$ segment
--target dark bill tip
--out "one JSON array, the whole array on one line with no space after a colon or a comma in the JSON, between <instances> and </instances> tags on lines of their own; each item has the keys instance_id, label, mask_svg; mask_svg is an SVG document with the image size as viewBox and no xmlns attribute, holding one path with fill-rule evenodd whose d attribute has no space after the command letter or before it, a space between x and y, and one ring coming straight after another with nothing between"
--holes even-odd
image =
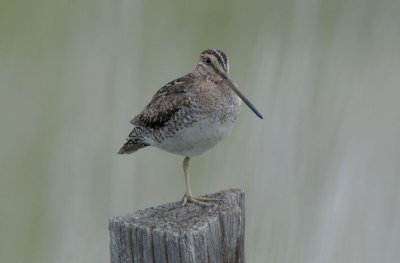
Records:
<instances>
[{"instance_id":1,"label":"dark bill tip","mask_svg":"<svg viewBox=\"0 0 400 263\"><path fill-rule=\"evenodd\" d=\"M228 83L229 81L230 86L234 92L238 95L247 106L261 119L263 119L263 116L251 102L239 91L237 85L228 77L227 76Z\"/></svg>"}]
</instances>

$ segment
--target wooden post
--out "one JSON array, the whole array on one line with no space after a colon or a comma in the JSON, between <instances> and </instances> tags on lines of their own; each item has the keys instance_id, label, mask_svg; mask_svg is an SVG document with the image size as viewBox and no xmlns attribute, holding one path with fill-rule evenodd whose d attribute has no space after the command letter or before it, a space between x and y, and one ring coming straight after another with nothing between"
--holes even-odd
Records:
<instances>
[{"instance_id":1,"label":"wooden post","mask_svg":"<svg viewBox=\"0 0 400 263\"><path fill-rule=\"evenodd\" d=\"M111 259L111 263L146 263L150 262L161 263L203 263L208 262L241 263L245 262L244 251L245 218L244 207L244 192L238 188L207 195L207 197L216 198L220 200L211 202L212 206L202 206L190 203L184 207L180 202L171 203L137 211L132 214L112 217L109 223Z\"/></svg>"}]
</instances>

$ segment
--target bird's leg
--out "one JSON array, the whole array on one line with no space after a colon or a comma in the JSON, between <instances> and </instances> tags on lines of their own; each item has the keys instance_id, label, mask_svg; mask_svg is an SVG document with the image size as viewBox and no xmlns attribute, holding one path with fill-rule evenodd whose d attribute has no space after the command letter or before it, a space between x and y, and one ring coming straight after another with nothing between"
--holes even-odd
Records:
<instances>
[{"instance_id":1,"label":"bird's leg","mask_svg":"<svg viewBox=\"0 0 400 263\"><path fill-rule=\"evenodd\" d=\"M190 157L185 157L184 161L183 162L183 167L185 179L186 192L183 198L183 205L186 205L188 201L189 202L195 203L201 205L208 206L211 204L208 204L202 201L216 201L217 199L208 198L200 197L194 197L191 192L190 184L189 179L189 175L188 170Z\"/></svg>"}]
</instances>

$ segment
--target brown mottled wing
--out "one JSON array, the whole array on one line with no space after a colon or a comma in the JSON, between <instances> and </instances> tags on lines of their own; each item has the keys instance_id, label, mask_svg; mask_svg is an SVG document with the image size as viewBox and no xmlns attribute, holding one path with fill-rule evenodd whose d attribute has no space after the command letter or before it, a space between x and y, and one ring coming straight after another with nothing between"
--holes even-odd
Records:
<instances>
[{"instance_id":1,"label":"brown mottled wing","mask_svg":"<svg viewBox=\"0 0 400 263\"><path fill-rule=\"evenodd\" d=\"M168 83L164 86L155 94L150 102L139 115L130 121L133 125L151 128L155 128L162 127L175 116L178 112L186 107L190 107L193 101L192 92L189 91L193 84L193 79L189 74Z\"/></svg>"}]
</instances>

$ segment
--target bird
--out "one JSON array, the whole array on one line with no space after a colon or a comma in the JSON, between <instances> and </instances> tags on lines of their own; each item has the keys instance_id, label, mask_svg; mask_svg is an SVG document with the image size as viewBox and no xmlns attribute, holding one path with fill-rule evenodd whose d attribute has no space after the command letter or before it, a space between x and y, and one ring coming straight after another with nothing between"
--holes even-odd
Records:
<instances>
[{"instance_id":1,"label":"bird","mask_svg":"<svg viewBox=\"0 0 400 263\"><path fill-rule=\"evenodd\" d=\"M185 182L185 192L182 204L192 203L205 206L210 205L210 201L216 201L211 198L194 196L191 191L188 172L190 158L201 154L213 147L231 132L240 110L242 100L259 118L263 119L262 115L252 103L239 91L238 86L231 78L229 74L229 61L225 53L216 49L207 49L201 53L197 65L193 71L166 84L158 90L144 109L129 122L135 126L118 153L123 154L129 154L149 146L155 147L171 153L184 156L183 167Z\"/></svg>"}]
</instances>

